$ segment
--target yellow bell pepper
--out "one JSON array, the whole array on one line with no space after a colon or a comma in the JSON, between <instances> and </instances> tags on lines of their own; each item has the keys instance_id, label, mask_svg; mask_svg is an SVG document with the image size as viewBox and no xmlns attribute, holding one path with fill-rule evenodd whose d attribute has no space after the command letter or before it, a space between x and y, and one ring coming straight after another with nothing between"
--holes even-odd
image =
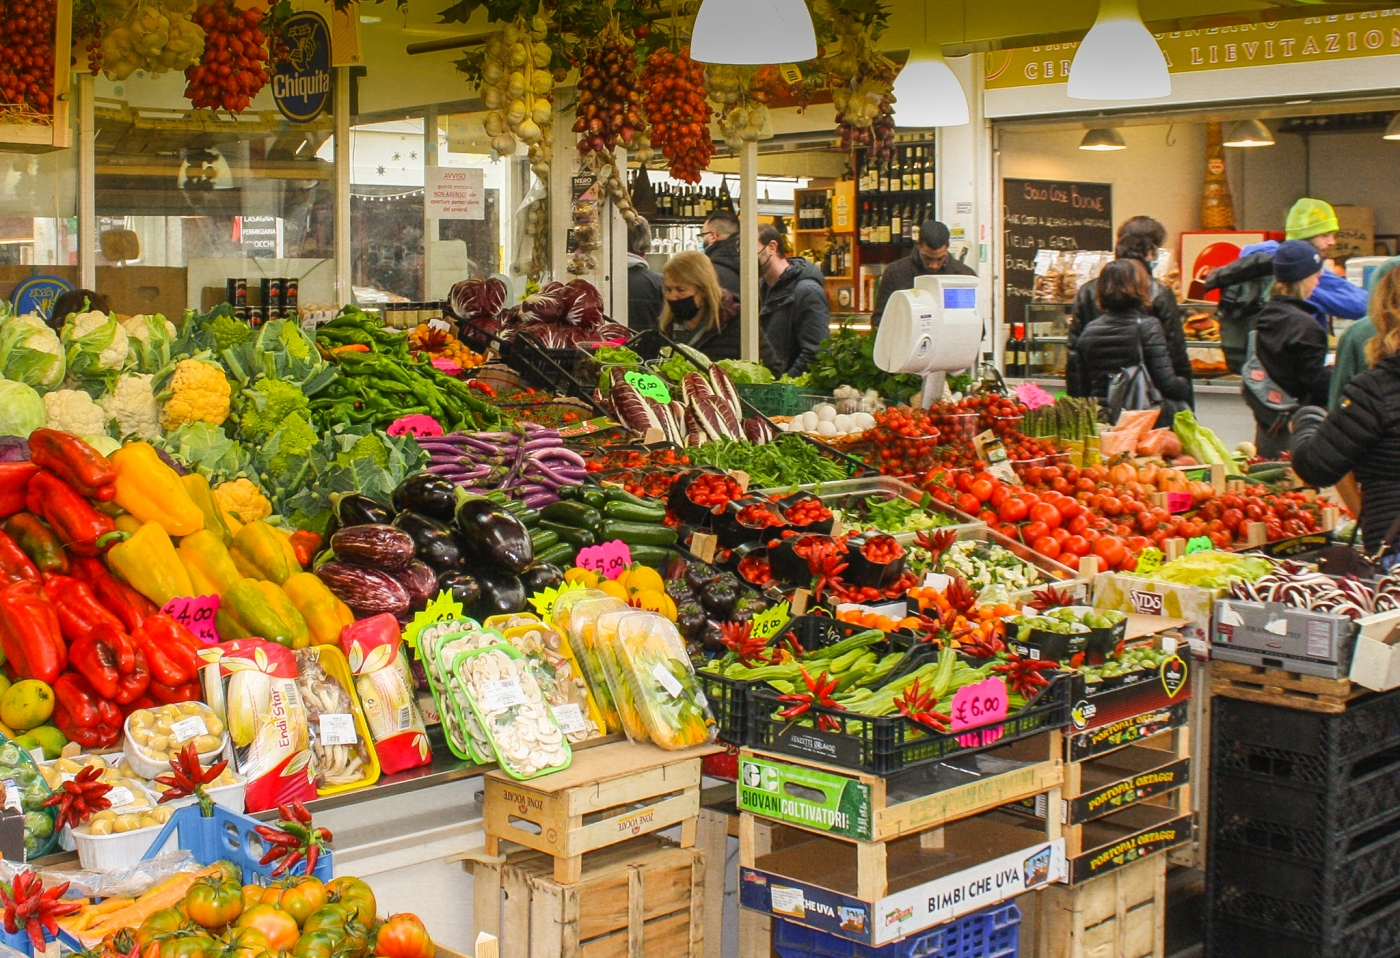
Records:
<instances>
[{"instance_id":1,"label":"yellow bell pepper","mask_svg":"<svg viewBox=\"0 0 1400 958\"><path fill-rule=\"evenodd\" d=\"M243 578L232 584L221 597L220 609L216 616L216 626L222 639L227 640L258 637L289 647L300 637L305 644L310 639L305 623L297 612L298 622L288 622L278 610L262 587L271 583L261 583L251 578ZM295 610L284 595L281 603Z\"/></svg>"},{"instance_id":2,"label":"yellow bell pepper","mask_svg":"<svg viewBox=\"0 0 1400 958\"><path fill-rule=\"evenodd\" d=\"M290 577L282 586L284 592L306 621L313 645L338 645L341 630L354 621L354 614L347 605L336 597L314 573L304 572Z\"/></svg>"},{"instance_id":3,"label":"yellow bell pepper","mask_svg":"<svg viewBox=\"0 0 1400 958\"><path fill-rule=\"evenodd\" d=\"M190 473L180 478L181 483L193 502L198 506L204 517L204 529L215 532L225 546L231 544L233 534L224 522L221 511L215 502L209 482L205 477L197 473Z\"/></svg>"},{"instance_id":4,"label":"yellow bell pepper","mask_svg":"<svg viewBox=\"0 0 1400 958\"><path fill-rule=\"evenodd\" d=\"M106 558L110 570L157 605L162 606L174 597L196 595L190 576L181 562L174 545L165 529L156 521L145 522L132 536L108 550Z\"/></svg>"},{"instance_id":5,"label":"yellow bell pepper","mask_svg":"<svg viewBox=\"0 0 1400 958\"><path fill-rule=\"evenodd\" d=\"M145 523L128 513L123 513L114 519L115 526L118 530L134 535L141 527Z\"/></svg>"},{"instance_id":6,"label":"yellow bell pepper","mask_svg":"<svg viewBox=\"0 0 1400 958\"><path fill-rule=\"evenodd\" d=\"M242 574L250 578L271 581L280 585L293 575L302 571L289 537L281 535L269 523L259 520L244 525L234 537L231 552L235 565Z\"/></svg>"},{"instance_id":7,"label":"yellow bell pepper","mask_svg":"<svg viewBox=\"0 0 1400 958\"><path fill-rule=\"evenodd\" d=\"M204 515L186 490L177 473L162 461L149 442L127 443L110 458L117 475L114 502L143 522L157 522L172 536L184 536L204 528Z\"/></svg>"},{"instance_id":8,"label":"yellow bell pepper","mask_svg":"<svg viewBox=\"0 0 1400 958\"><path fill-rule=\"evenodd\" d=\"M296 649L306 648L311 644L308 623L279 585L268 581L261 581L257 584L273 610L289 627L291 638L291 648Z\"/></svg>"},{"instance_id":9,"label":"yellow bell pepper","mask_svg":"<svg viewBox=\"0 0 1400 958\"><path fill-rule=\"evenodd\" d=\"M207 528L182 538L177 549L177 553L188 574L197 593L203 595L221 595L235 582L243 577L236 567L228 550L216 532Z\"/></svg>"}]
</instances>

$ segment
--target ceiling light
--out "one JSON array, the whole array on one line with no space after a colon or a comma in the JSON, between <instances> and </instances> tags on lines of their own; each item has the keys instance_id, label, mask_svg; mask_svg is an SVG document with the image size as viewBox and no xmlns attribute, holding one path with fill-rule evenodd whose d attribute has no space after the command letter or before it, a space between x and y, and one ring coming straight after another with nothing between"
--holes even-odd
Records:
<instances>
[{"instance_id":1,"label":"ceiling light","mask_svg":"<svg viewBox=\"0 0 1400 958\"><path fill-rule=\"evenodd\" d=\"M1400 113L1397 113L1388 126L1383 136L1384 139L1394 141L1400 141Z\"/></svg>"},{"instance_id":2,"label":"ceiling light","mask_svg":"<svg viewBox=\"0 0 1400 958\"><path fill-rule=\"evenodd\" d=\"M909 58L895 79L892 91L895 99L895 126L920 128L958 126L969 124L969 113L966 95L959 81L948 65L938 44L919 45L911 51Z\"/></svg>"},{"instance_id":3,"label":"ceiling light","mask_svg":"<svg viewBox=\"0 0 1400 958\"><path fill-rule=\"evenodd\" d=\"M1072 63L1066 93L1070 98L1096 100L1135 100L1165 97L1171 93L1171 83L1166 61L1155 39L1144 25L1138 13L1136 0L1100 0L1098 16L1094 25L1079 46Z\"/></svg>"},{"instance_id":4,"label":"ceiling light","mask_svg":"<svg viewBox=\"0 0 1400 958\"><path fill-rule=\"evenodd\" d=\"M1275 139L1268 127L1261 121L1256 119L1240 120L1232 126L1223 142L1224 147L1242 148L1263 147L1275 145Z\"/></svg>"},{"instance_id":5,"label":"ceiling light","mask_svg":"<svg viewBox=\"0 0 1400 958\"><path fill-rule=\"evenodd\" d=\"M363 15L359 17L359 22L362 24L373 24L381 22L381 17L376 16Z\"/></svg>"},{"instance_id":6,"label":"ceiling light","mask_svg":"<svg viewBox=\"0 0 1400 958\"><path fill-rule=\"evenodd\" d=\"M1127 146L1122 136L1117 130L1109 128L1095 128L1087 131L1079 146L1080 150L1106 152L1125 150Z\"/></svg>"},{"instance_id":7,"label":"ceiling light","mask_svg":"<svg viewBox=\"0 0 1400 958\"><path fill-rule=\"evenodd\" d=\"M728 64L763 64L801 62L813 59L817 56L816 38L810 14L803 0L703 0L692 31L691 58L702 62Z\"/></svg>"}]
</instances>

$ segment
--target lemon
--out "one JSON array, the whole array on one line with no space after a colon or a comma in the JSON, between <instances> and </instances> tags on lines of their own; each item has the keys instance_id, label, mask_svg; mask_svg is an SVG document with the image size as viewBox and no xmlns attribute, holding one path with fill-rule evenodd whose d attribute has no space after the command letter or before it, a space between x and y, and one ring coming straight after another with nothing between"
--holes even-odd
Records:
<instances>
[{"instance_id":1,"label":"lemon","mask_svg":"<svg viewBox=\"0 0 1400 958\"><path fill-rule=\"evenodd\" d=\"M0 697L3 697L4 693L11 687L12 683L9 679L2 674L0 674Z\"/></svg>"},{"instance_id":2,"label":"lemon","mask_svg":"<svg viewBox=\"0 0 1400 958\"><path fill-rule=\"evenodd\" d=\"M27 731L46 722L52 715L55 702L53 690L45 683L38 680L23 680L13 685L0 696L0 721L16 730Z\"/></svg>"},{"instance_id":3,"label":"lemon","mask_svg":"<svg viewBox=\"0 0 1400 958\"><path fill-rule=\"evenodd\" d=\"M31 735L26 733L17 736L12 740L17 744L31 753L42 748L39 742Z\"/></svg>"},{"instance_id":4,"label":"lemon","mask_svg":"<svg viewBox=\"0 0 1400 958\"><path fill-rule=\"evenodd\" d=\"M57 758L68 741L65 735L58 729L51 725L41 725L32 729L27 733L29 737L35 739L42 748L46 759L53 759Z\"/></svg>"}]
</instances>

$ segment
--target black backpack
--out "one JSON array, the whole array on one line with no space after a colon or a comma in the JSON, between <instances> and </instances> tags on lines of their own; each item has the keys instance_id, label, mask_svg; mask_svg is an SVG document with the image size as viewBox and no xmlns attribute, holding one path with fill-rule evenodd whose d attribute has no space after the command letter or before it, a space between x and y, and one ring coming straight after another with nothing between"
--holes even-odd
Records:
<instances>
[{"instance_id":1,"label":"black backpack","mask_svg":"<svg viewBox=\"0 0 1400 958\"><path fill-rule=\"evenodd\" d=\"M1274 281L1272 273L1272 255L1258 253L1220 268L1207 279L1206 290L1220 289L1220 299L1216 315L1221 331L1221 344L1230 372L1239 374L1245 360L1249 334L1253 331L1257 315L1269 300ZM1244 277L1240 281L1228 284L1228 279L1234 278L1231 274Z\"/></svg>"}]
</instances>

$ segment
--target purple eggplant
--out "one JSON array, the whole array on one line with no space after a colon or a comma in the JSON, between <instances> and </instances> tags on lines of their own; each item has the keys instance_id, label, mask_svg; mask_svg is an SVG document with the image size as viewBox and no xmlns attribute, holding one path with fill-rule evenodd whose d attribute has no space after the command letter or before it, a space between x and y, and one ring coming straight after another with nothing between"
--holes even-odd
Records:
<instances>
[{"instance_id":1,"label":"purple eggplant","mask_svg":"<svg viewBox=\"0 0 1400 958\"><path fill-rule=\"evenodd\" d=\"M414 556L414 540L406 533L392 525L382 524L352 525L338 530L330 539L330 546L339 560L355 564L378 568L392 572L406 568Z\"/></svg>"},{"instance_id":2,"label":"purple eggplant","mask_svg":"<svg viewBox=\"0 0 1400 958\"><path fill-rule=\"evenodd\" d=\"M339 561L324 562L314 572L335 596L347 604L359 617L387 613L397 616L407 612L411 603L410 595L403 585L388 573L367 567Z\"/></svg>"},{"instance_id":3,"label":"purple eggplant","mask_svg":"<svg viewBox=\"0 0 1400 958\"><path fill-rule=\"evenodd\" d=\"M405 568L394 573L394 577L403 585L410 597L410 611L418 611L426 607L427 603L436 596L439 590L437 584L438 577L436 572L423 561L415 559L410 561Z\"/></svg>"}]
</instances>

